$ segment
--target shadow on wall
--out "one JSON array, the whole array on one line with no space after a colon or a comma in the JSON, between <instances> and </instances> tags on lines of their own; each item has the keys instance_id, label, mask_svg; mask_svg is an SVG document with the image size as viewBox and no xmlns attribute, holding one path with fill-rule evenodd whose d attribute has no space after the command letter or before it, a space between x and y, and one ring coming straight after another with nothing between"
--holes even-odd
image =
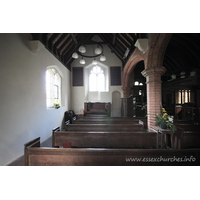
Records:
<instances>
[{"instance_id":1,"label":"shadow on wall","mask_svg":"<svg viewBox=\"0 0 200 200\"><path fill-rule=\"evenodd\" d=\"M27 33L23 33L19 34L20 37L18 38L20 38L22 42L26 47L27 48L31 51L31 46L29 41L33 40L32 39L32 38L31 34Z\"/></svg>"}]
</instances>

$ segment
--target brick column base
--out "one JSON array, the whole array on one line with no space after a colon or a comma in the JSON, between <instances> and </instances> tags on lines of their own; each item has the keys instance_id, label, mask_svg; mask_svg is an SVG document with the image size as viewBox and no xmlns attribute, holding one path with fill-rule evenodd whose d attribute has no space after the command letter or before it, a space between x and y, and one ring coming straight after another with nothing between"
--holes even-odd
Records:
<instances>
[{"instance_id":1,"label":"brick column base","mask_svg":"<svg viewBox=\"0 0 200 200\"><path fill-rule=\"evenodd\" d=\"M161 82L161 75L165 73L166 69L165 67L151 67L144 70L141 72L144 77L146 77L147 91L147 107L148 121L147 119L148 127L149 131L150 129L151 126L155 126L155 122L157 121L156 115L157 113L161 113L162 101Z\"/></svg>"}]
</instances>

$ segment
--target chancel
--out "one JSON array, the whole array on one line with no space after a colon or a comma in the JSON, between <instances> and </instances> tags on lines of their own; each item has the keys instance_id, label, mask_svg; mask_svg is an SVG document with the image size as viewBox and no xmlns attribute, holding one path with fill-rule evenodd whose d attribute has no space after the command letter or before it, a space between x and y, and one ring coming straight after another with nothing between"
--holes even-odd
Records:
<instances>
[{"instance_id":1,"label":"chancel","mask_svg":"<svg viewBox=\"0 0 200 200\"><path fill-rule=\"evenodd\" d=\"M200 165L200 60L200 33L194 33L48 33L0 33L1 74L0 85L1 98L0 139L0 165L13 166L63 166L91 166L164 165L190 165L195 166Z\"/></svg>"}]
</instances>

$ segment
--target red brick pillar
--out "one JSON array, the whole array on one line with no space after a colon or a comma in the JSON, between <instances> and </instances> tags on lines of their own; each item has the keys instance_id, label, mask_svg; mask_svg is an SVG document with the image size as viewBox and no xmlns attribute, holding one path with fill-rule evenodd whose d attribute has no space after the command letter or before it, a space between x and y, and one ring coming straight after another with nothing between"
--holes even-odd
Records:
<instances>
[{"instance_id":1,"label":"red brick pillar","mask_svg":"<svg viewBox=\"0 0 200 200\"><path fill-rule=\"evenodd\" d=\"M166 69L165 67L150 67L143 71L142 70L142 74L145 78L146 76L147 92L147 107L148 121L147 120L148 126L149 131L150 129L151 126L155 126L155 121L157 121L156 115L157 113L161 113L162 101L161 82L161 75L165 73Z\"/></svg>"}]
</instances>

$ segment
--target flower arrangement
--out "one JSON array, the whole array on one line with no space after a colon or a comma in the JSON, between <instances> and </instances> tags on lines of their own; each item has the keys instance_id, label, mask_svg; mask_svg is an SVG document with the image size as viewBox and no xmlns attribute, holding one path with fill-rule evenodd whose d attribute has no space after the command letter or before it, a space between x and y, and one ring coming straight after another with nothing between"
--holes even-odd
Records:
<instances>
[{"instance_id":1,"label":"flower arrangement","mask_svg":"<svg viewBox=\"0 0 200 200\"><path fill-rule=\"evenodd\" d=\"M168 128L172 130L174 133L176 128L176 127L173 123L173 118L174 118L173 116L169 116L166 111L165 108L162 108L162 113L160 114L156 114L156 115L158 119L155 124L157 125L163 123L165 123L167 127Z\"/></svg>"},{"instance_id":2,"label":"flower arrangement","mask_svg":"<svg viewBox=\"0 0 200 200\"><path fill-rule=\"evenodd\" d=\"M54 108L58 109L59 107L60 109L60 102L59 104L58 99L56 99L57 103L54 103Z\"/></svg>"},{"instance_id":3,"label":"flower arrangement","mask_svg":"<svg viewBox=\"0 0 200 200\"><path fill-rule=\"evenodd\" d=\"M57 109L60 108L60 103L54 103L54 107Z\"/></svg>"}]
</instances>

